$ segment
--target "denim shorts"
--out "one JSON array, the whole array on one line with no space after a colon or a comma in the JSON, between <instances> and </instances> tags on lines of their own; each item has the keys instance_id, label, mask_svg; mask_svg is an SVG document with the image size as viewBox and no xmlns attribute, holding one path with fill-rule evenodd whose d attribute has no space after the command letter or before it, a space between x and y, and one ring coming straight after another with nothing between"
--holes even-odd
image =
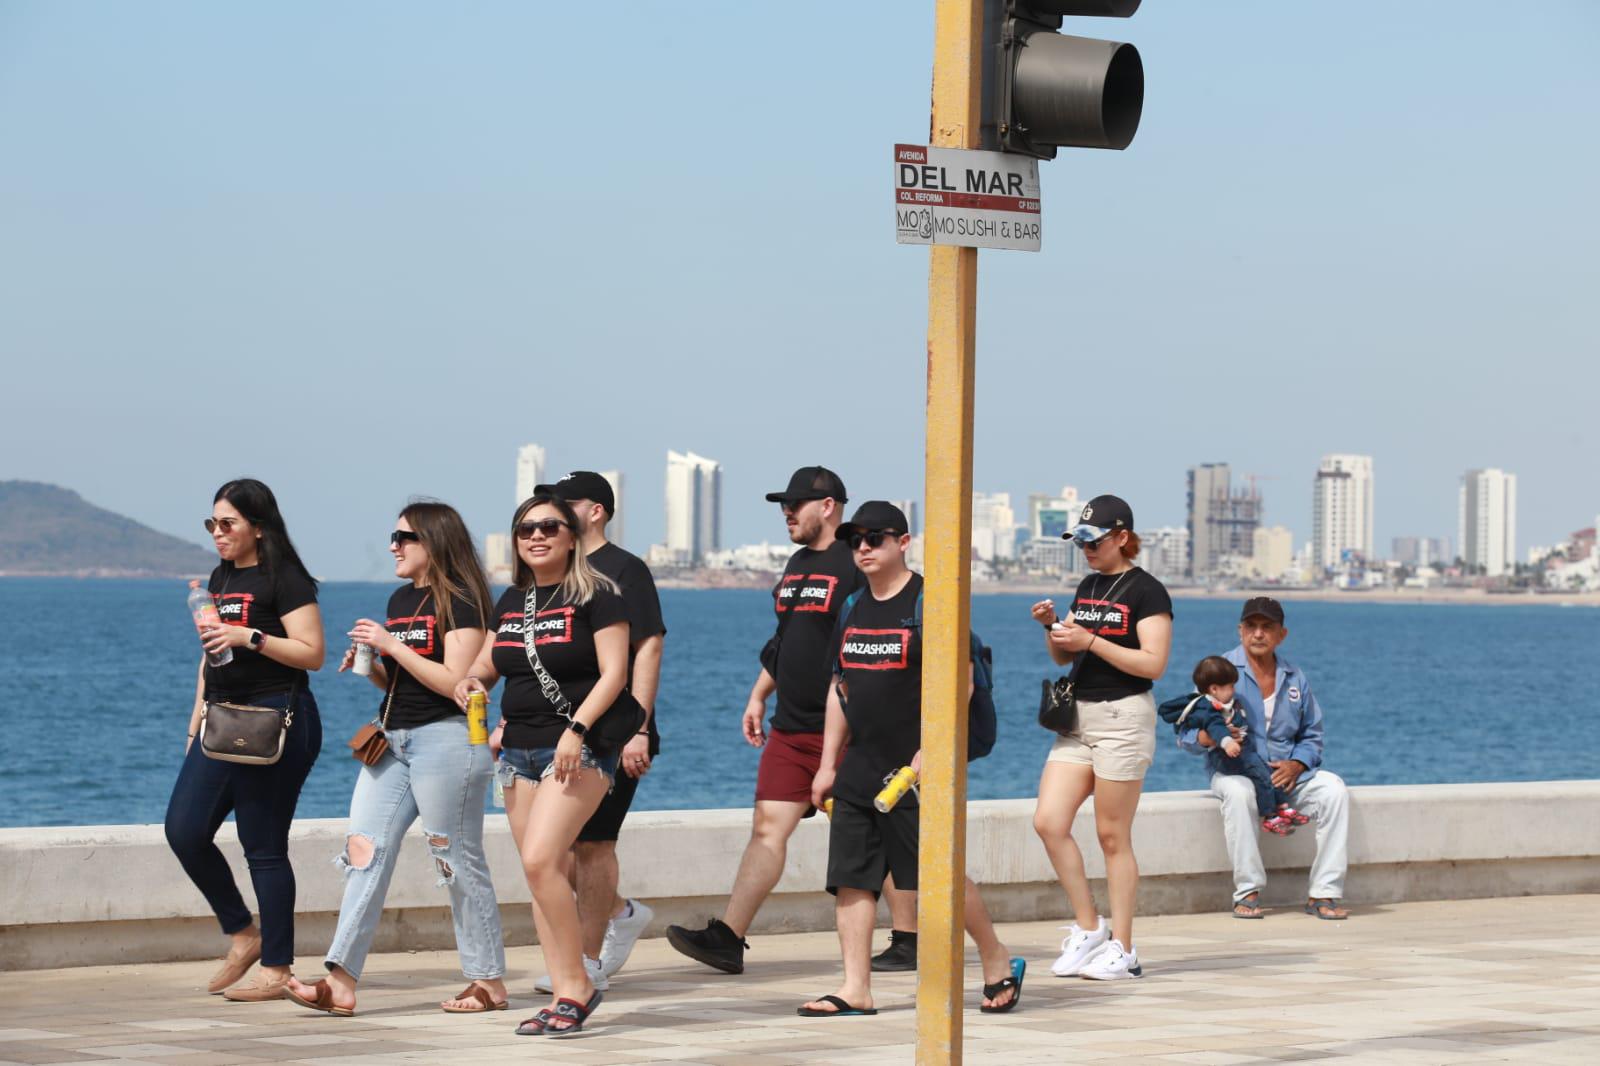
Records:
<instances>
[{"instance_id":1,"label":"denim shorts","mask_svg":"<svg viewBox=\"0 0 1600 1066\"><path fill-rule=\"evenodd\" d=\"M523 748L502 748L495 772L502 788L512 786L518 777L537 783L554 773L555 747ZM606 776L609 785L614 783L621 750L599 756L586 745L581 748L580 769L598 771Z\"/></svg>"}]
</instances>

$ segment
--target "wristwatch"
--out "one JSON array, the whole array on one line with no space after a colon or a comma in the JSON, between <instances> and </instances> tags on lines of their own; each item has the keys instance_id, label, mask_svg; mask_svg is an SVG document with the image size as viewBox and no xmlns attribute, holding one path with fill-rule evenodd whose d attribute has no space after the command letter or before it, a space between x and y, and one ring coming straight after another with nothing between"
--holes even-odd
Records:
<instances>
[{"instance_id":1,"label":"wristwatch","mask_svg":"<svg viewBox=\"0 0 1600 1066\"><path fill-rule=\"evenodd\" d=\"M249 646L258 652L263 650L266 642L266 635L262 630L253 630L249 638Z\"/></svg>"},{"instance_id":2,"label":"wristwatch","mask_svg":"<svg viewBox=\"0 0 1600 1066\"><path fill-rule=\"evenodd\" d=\"M587 734L589 727L580 721L575 719L571 719L566 728L581 738Z\"/></svg>"}]
</instances>

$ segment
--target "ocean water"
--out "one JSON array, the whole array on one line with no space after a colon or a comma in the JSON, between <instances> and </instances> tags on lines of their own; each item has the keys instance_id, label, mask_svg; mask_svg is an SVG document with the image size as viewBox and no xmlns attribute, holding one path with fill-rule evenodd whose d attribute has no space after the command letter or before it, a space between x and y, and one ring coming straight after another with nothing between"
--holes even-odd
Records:
<instances>
[{"instance_id":1,"label":"ocean water","mask_svg":"<svg viewBox=\"0 0 1600 1066\"><path fill-rule=\"evenodd\" d=\"M1305 667L1326 713L1326 765L1354 784L1499 781L1593 777L1600 766L1600 609L1544 607L1333 603L1288 603L1291 637L1281 651ZM0 827L160 822L182 756L199 648L185 609L183 582L5 578L0 585ZM738 723L757 667L756 654L772 628L769 597L758 590L669 590L662 591L667 637L659 708L664 750L635 800L638 809L743 807L751 801L758 751L743 742ZM994 649L1000 734L993 754L971 765L970 794L974 799L1033 796L1050 737L1034 723L1041 678L1055 673L1027 611L1031 595L983 595L973 599L973 626ZM362 679L329 668L311 679L324 719L325 747L300 800L305 818L345 815L357 767L343 741L374 713L381 696ZM1235 644L1236 602L1178 600L1171 667L1155 691L1160 698L1185 692L1193 662ZM327 583L321 595L333 665L353 619L382 613L391 584ZM1177 751L1163 722L1147 790L1203 788L1201 760Z\"/></svg>"}]
</instances>

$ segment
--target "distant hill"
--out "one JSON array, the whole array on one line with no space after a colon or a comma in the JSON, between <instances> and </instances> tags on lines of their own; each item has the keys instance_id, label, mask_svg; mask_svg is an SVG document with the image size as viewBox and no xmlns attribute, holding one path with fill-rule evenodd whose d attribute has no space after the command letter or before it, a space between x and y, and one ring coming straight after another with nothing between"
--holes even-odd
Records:
<instances>
[{"instance_id":1,"label":"distant hill","mask_svg":"<svg viewBox=\"0 0 1600 1066\"><path fill-rule=\"evenodd\" d=\"M133 520L88 503L74 491L50 484L16 480L0 482L0 576L135 576L168 577L208 574L218 561L215 554L189 541L150 529Z\"/></svg>"}]
</instances>

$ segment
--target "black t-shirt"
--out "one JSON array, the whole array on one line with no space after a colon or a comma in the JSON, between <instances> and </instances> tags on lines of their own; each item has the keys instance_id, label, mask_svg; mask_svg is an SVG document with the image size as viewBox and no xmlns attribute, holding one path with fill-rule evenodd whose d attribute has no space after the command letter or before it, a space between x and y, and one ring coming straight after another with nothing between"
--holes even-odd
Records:
<instances>
[{"instance_id":1,"label":"black t-shirt","mask_svg":"<svg viewBox=\"0 0 1600 1066\"><path fill-rule=\"evenodd\" d=\"M601 675L593 638L595 632L615 624L627 624L626 604L618 594L598 588L588 602L579 606L563 603L557 585L537 588L536 648L546 672L556 681L575 714ZM526 590L513 587L500 596L494 614L497 624L492 653L493 666L506 682L501 699L501 715L506 723L503 744L515 748L555 747L568 721L543 693L525 652L523 631Z\"/></svg>"},{"instance_id":2,"label":"black t-shirt","mask_svg":"<svg viewBox=\"0 0 1600 1066\"><path fill-rule=\"evenodd\" d=\"M587 560L596 570L616 582L626 606L630 630L630 679L632 667L634 646L648 638L666 633L656 586L648 566L638 557L614 544L608 542L593 552L587 554ZM659 754L660 742L656 713L651 713L649 724L649 749L652 756Z\"/></svg>"},{"instance_id":3,"label":"black t-shirt","mask_svg":"<svg viewBox=\"0 0 1600 1066\"><path fill-rule=\"evenodd\" d=\"M289 567L278 568L283 572L268 574L258 565L240 569L225 561L212 572L207 586L216 599L222 623L259 630L269 636L287 637L282 617L301 607L318 602L316 587L310 579ZM267 694L288 691L298 679L302 688L306 685L306 672L276 661L247 646L233 648L233 659L227 666L205 668L206 699L245 701Z\"/></svg>"},{"instance_id":4,"label":"black t-shirt","mask_svg":"<svg viewBox=\"0 0 1600 1066\"><path fill-rule=\"evenodd\" d=\"M869 805L883 786L883 777L908 764L920 747L922 639L915 605L924 585L922 576L914 573L904 588L888 600L877 601L869 588L862 591L848 617L841 620L830 657L834 672L842 676L846 687L845 713L851 737L839 767L834 794L859 805ZM916 803L915 794L907 793L901 804Z\"/></svg>"},{"instance_id":5,"label":"black t-shirt","mask_svg":"<svg viewBox=\"0 0 1600 1066\"><path fill-rule=\"evenodd\" d=\"M771 724L774 729L792 733L819 733L824 731L827 687L831 673L829 652L839 609L847 596L865 583L846 543L838 539L822 552L803 547L791 557L778 584L773 588L774 606L778 621L774 678L776 682L776 707Z\"/></svg>"},{"instance_id":6,"label":"black t-shirt","mask_svg":"<svg viewBox=\"0 0 1600 1066\"><path fill-rule=\"evenodd\" d=\"M1136 567L1117 575L1090 574L1080 583L1074 599L1071 617L1076 623L1095 633L1099 640L1135 650L1141 646L1137 633L1137 622L1149 617L1173 614L1172 602L1164 586L1141 568ZM1152 690L1153 681L1123 672L1090 651L1078 671L1074 689L1077 698L1098 701L1113 700Z\"/></svg>"},{"instance_id":7,"label":"black t-shirt","mask_svg":"<svg viewBox=\"0 0 1600 1066\"><path fill-rule=\"evenodd\" d=\"M439 663L444 661L447 626L430 591L407 583L394 591L387 606L386 629L404 644L423 658ZM395 658L383 656L383 664L394 687L388 718L389 728L414 728L440 721L462 713L451 697L438 694L408 671L398 667ZM451 597L453 629L486 628L477 608L467 599ZM384 712L380 701L379 716Z\"/></svg>"}]
</instances>

